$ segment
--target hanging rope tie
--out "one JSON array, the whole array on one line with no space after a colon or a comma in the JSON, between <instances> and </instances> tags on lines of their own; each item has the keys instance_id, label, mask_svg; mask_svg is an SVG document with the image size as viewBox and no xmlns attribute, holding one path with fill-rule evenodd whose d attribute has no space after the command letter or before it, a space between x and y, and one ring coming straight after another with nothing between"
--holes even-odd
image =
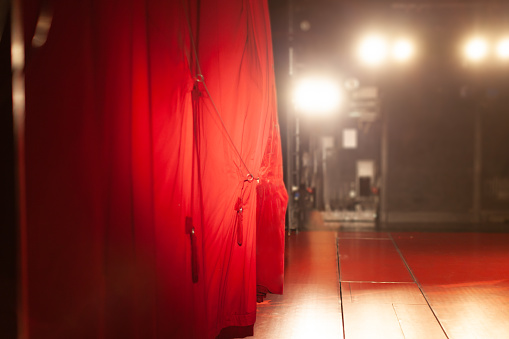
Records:
<instances>
[{"instance_id":1,"label":"hanging rope tie","mask_svg":"<svg viewBox=\"0 0 509 339\"><path fill-rule=\"evenodd\" d=\"M252 182L255 178L242 157L231 136L227 129L219 110L216 105L211 95L202 72L199 60L195 42L192 31L189 14L186 10L186 18L192 50L196 66L197 74L194 76L195 84L202 83L206 93L211 102L215 112L219 119L222 127L226 134L228 140L230 144L240 160L242 164L248 173L247 176L249 182ZM257 176L256 180L259 182L259 178Z\"/></svg>"},{"instance_id":2,"label":"hanging rope tie","mask_svg":"<svg viewBox=\"0 0 509 339\"><path fill-rule=\"evenodd\" d=\"M254 178L251 174L247 174L247 179L243 180L240 196L239 196L235 205L234 209L237 213L236 220L236 224L237 244L242 247L243 241L243 215L244 205L243 200L245 184L246 182L251 183L254 179Z\"/></svg>"},{"instance_id":3,"label":"hanging rope tie","mask_svg":"<svg viewBox=\"0 0 509 339\"><path fill-rule=\"evenodd\" d=\"M195 230L192 219L191 217L186 217L186 233L189 234L190 238L191 248L191 266L192 282L197 284L198 280L198 263L197 246L196 239Z\"/></svg>"},{"instance_id":4,"label":"hanging rope tie","mask_svg":"<svg viewBox=\"0 0 509 339\"><path fill-rule=\"evenodd\" d=\"M236 228L237 234L237 244L242 247L243 239L243 203L241 198L239 197L235 206L235 210L237 211L237 215L236 219L237 229Z\"/></svg>"},{"instance_id":5,"label":"hanging rope tie","mask_svg":"<svg viewBox=\"0 0 509 339\"><path fill-rule=\"evenodd\" d=\"M202 83L206 93L214 109L214 111L218 117L221 123L222 128L226 133L227 138L238 157L246 170L247 170L248 174L247 173L248 182L252 182L255 178L242 157L239 151L235 145L231 136L227 129L220 113L213 99L207 86L203 74L197 74L194 80L198 83ZM257 176L256 180L259 182L259 178Z\"/></svg>"}]
</instances>

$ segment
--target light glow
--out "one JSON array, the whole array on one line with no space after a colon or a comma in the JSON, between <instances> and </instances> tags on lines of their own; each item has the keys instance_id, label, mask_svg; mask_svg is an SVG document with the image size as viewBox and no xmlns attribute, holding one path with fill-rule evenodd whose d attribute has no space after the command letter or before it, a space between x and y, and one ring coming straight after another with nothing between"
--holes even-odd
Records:
<instances>
[{"instance_id":1,"label":"light glow","mask_svg":"<svg viewBox=\"0 0 509 339\"><path fill-rule=\"evenodd\" d=\"M337 82L331 79L316 77L318 78L312 78L304 79L297 84L294 94L294 100L295 108L299 111L308 114L319 114L326 115L332 113L339 108L342 98L341 87Z\"/></svg>"},{"instance_id":2,"label":"light glow","mask_svg":"<svg viewBox=\"0 0 509 339\"><path fill-rule=\"evenodd\" d=\"M407 60L411 59L414 54L414 46L410 41L403 39L401 39L395 42L393 49L393 56L397 61L402 62L409 61Z\"/></svg>"},{"instance_id":3,"label":"light glow","mask_svg":"<svg viewBox=\"0 0 509 339\"><path fill-rule=\"evenodd\" d=\"M479 61L483 60L486 56L488 52L488 44L485 39L479 38L476 38L472 39L466 44L465 49L466 56L469 60L474 61Z\"/></svg>"},{"instance_id":4,"label":"light glow","mask_svg":"<svg viewBox=\"0 0 509 339\"><path fill-rule=\"evenodd\" d=\"M499 43L497 47L497 55L502 59L509 59L509 38L506 38L499 42Z\"/></svg>"},{"instance_id":5,"label":"light glow","mask_svg":"<svg viewBox=\"0 0 509 339\"><path fill-rule=\"evenodd\" d=\"M361 42L359 50L359 55L362 61L369 65L375 66L381 64L386 59L387 55L387 44L385 40L380 36L373 35L367 37Z\"/></svg>"}]
</instances>

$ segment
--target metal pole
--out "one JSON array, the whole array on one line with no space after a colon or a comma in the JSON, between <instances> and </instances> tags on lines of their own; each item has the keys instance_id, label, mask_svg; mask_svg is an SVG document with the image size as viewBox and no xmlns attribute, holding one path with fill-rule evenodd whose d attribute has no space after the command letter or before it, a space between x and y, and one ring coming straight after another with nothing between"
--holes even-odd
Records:
<instances>
[{"instance_id":1,"label":"metal pole","mask_svg":"<svg viewBox=\"0 0 509 339\"><path fill-rule=\"evenodd\" d=\"M294 219L293 214L294 210L293 195L292 186L293 188L293 166L294 168L293 159L293 132L291 114L290 105L287 105L287 182L288 198L289 196L287 209L288 215L288 234L290 234L294 223Z\"/></svg>"},{"instance_id":2,"label":"metal pole","mask_svg":"<svg viewBox=\"0 0 509 339\"><path fill-rule=\"evenodd\" d=\"M301 195L300 186L301 183L300 178L300 139L300 131L299 118L296 113L294 117L295 121L295 172L294 170L295 178L295 183L299 190L299 200L304 199ZM301 214L303 213L302 208L302 203L299 202L298 206L296 208L298 212L297 215L299 216L296 223L296 232L298 233L302 221Z\"/></svg>"},{"instance_id":3,"label":"metal pole","mask_svg":"<svg viewBox=\"0 0 509 339\"><path fill-rule=\"evenodd\" d=\"M388 217L387 202L388 180L388 128L387 115L383 110L383 109L380 97L380 113L382 121L381 138L381 169L380 167L381 175L380 200L380 205L379 210L380 212L379 221L383 223L387 223L389 218Z\"/></svg>"},{"instance_id":4,"label":"metal pole","mask_svg":"<svg viewBox=\"0 0 509 339\"><path fill-rule=\"evenodd\" d=\"M482 171L482 118L480 104L478 103L475 111L474 122L474 139L473 180L473 222L478 223L481 221L481 193Z\"/></svg>"},{"instance_id":5,"label":"metal pole","mask_svg":"<svg viewBox=\"0 0 509 339\"><path fill-rule=\"evenodd\" d=\"M287 127L287 187L289 196L288 203L288 233L289 235L295 222L294 217L294 210L295 208L293 199L294 173L294 138L293 119L294 115L293 113L291 97L287 97L287 115L286 119ZM290 89L293 83L292 77L293 75L293 0L288 0L288 39L289 49L288 60L289 64L288 73L288 81L287 85Z\"/></svg>"},{"instance_id":6,"label":"metal pole","mask_svg":"<svg viewBox=\"0 0 509 339\"><path fill-rule=\"evenodd\" d=\"M327 173L327 150L324 146L324 142L322 137L322 169L323 181L322 179L323 185L323 196L324 208L326 212L330 212L330 187L329 176Z\"/></svg>"}]
</instances>

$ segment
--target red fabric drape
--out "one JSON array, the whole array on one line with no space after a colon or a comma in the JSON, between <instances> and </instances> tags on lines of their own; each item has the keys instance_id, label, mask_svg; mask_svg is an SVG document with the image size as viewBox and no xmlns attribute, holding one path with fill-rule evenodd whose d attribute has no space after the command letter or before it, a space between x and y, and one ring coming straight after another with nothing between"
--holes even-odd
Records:
<instances>
[{"instance_id":1,"label":"red fabric drape","mask_svg":"<svg viewBox=\"0 0 509 339\"><path fill-rule=\"evenodd\" d=\"M287 196L282 182L281 153L276 107L270 29L266 2L254 0L194 0L172 1L140 0L104 1L53 1L53 21L46 44L36 50L30 47L40 1L24 0L27 49L26 88L27 139L28 275L28 327L30 338L213 338L227 326L251 326L256 320L256 285L277 293L282 293L284 230L284 215Z\"/></svg>"}]
</instances>

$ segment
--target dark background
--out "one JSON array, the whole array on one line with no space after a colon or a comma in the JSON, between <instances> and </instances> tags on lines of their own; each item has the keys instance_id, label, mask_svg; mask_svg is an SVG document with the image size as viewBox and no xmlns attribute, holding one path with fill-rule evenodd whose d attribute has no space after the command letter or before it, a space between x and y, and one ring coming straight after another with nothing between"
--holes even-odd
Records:
<instances>
[{"instance_id":1,"label":"dark background","mask_svg":"<svg viewBox=\"0 0 509 339\"><path fill-rule=\"evenodd\" d=\"M290 85L288 47L294 47L294 78L311 70L330 70L331 75L345 79L351 77L359 79L362 85L374 85L380 88L383 118L374 123L369 133L359 135L359 149L352 151L336 150L339 161L336 171L354 173L355 159L363 158L367 154L380 154L382 119L387 124L388 162L386 189L386 222L474 222L474 199L475 129L478 122L481 131L480 222L504 222L509 220L509 63L492 60L477 65L467 64L460 54L461 45L469 35L479 32L494 40L509 33L509 3L500 1L484 2L462 1L441 2L437 1L414 2L374 1L289 0L285 1L269 0L279 101L279 110L283 139L286 143L287 125L292 123L293 111L288 114ZM403 32L418 38L418 59L405 68L390 64L375 70L362 67L353 54L355 44L365 31L378 30L389 35ZM310 136L332 135L339 139L342 128L357 124L342 111L339 117L326 121L304 124L301 130L301 148L306 151L306 143ZM310 29L306 31L299 28L303 20L310 22ZM293 34L289 34L289 16L293 16Z\"/></svg>"}]
</instances>

